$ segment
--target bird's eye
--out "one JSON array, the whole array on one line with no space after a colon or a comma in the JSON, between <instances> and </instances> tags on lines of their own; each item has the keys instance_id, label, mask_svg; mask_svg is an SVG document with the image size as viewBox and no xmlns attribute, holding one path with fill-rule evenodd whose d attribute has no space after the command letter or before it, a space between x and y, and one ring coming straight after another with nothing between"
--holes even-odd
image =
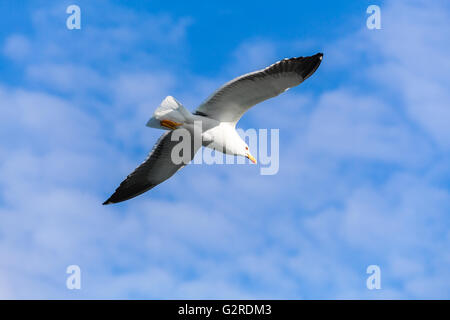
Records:
<instances>
[{"instance_id":1,"label":"bird's eye","mask_svg":"<svg viewBox=\"0 0 450 320\"><path fill-rule=\"evenodd\" d=\"M245 147L246 150L248 150L248 147Z\"/></svg>"}]
</instances>

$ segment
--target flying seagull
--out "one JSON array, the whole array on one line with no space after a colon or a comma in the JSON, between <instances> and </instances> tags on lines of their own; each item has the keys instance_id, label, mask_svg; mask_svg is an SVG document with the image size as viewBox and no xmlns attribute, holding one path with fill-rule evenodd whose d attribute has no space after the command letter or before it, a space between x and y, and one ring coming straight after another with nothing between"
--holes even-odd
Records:
<instances>
[{"instance_id":1,"label":"flying seagull","mask_svg":"<svg viewBox=\"0 0 450 320\"><path fill-rule=\"evenodd\" d=\"M244 156L256 164L256 159L250 154L248 146L239 136L235 128L237 123L244 113L253 106L263 101L279 95L289 89L300 84L314 73L322 62L323 53L318 53L311 56L286 59L279 61L264 69L249 73L236 78L227 83L218 89L198 107L194 113L190 112L171 96L165 98L152 117L148 122L146 126L167 130L158 140L145 161L138 167L122 182L109 199L105 200L104 205L121 202L135 197L151 189L169 178L194 158L196 152L202 145L231 155ZM196 132L200 129L201 143L197 143L192 140L190 153L186 153L187 161L180 162L172 160L172 151L179 142L174 135L178 128L186 129L193 140Z\"/></svg>"}]
</instances>

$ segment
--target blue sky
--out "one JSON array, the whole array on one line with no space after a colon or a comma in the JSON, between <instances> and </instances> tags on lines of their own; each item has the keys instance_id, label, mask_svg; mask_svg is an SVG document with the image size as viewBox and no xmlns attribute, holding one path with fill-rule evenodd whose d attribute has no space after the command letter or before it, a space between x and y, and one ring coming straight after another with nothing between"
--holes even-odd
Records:
<instances>
[{"instance_id":1,"label":"blue sky","mask_svg":"<svg viewBox=\"0 0 450 320\"><path fill-rule=\"evenodd\" d=\"M157 298L227 298L328 299L343 298L388 299L450 298L450 152L449 35L450 6L444 2L416 1L325 1L245 2L87 1L2 1L0 7L3 26L0 31L0 298ZM253 108L237 125L242 128L280 129L280 171L274 176L262 176L257 166L191 165L147 194L115 206L100 206L122 179L142 161L161 132L144 127L156 107L169 94L192 110L220 85L238 75L261 68L285 57L308 55L324 52L324 61L314 76L297 88ZM82 274L82 290L66 289L66 267L79 264ZM66 6L77 3L81 9L81 30L66 29ZM372 4L380 5L382 30L366 29L366 8ZM366 289L366 267L377 264L381 270L381 290Z\"/></svg>"}]
</instances>

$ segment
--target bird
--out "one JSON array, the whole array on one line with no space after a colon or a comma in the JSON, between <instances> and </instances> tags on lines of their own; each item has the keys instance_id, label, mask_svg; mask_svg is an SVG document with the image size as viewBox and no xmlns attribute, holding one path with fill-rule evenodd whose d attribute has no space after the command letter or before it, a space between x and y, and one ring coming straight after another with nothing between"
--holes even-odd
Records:
<instances>
[{"instance_id":1,"label":"bird","mask_svg":"<svg viewBox=\"0 0 450 320\"><path fill-rule=\"evenodd\" d=\"M193 159L197 151L203 146L214 149L226 154L245 157L256 164L256 159L250 154L248 146L236 131L236 125L245 112L255 105L263 101L277 96L307 79L317 70L323 59L323 52L311 56L287 58L279 61L263 69L245 74L230 81L219 88L191 113L179 102L171 96L165 98L147 123L148 127L166 130L160 137L143 163L138 166L119 186L115 191L102 205L121 202L131 199L153 188L171 177ZM174 161L173 152L179 143L180 130L190 134L185 141L189 147L178 152L184 161ZM197 142L195 138L196 133L201 141Z\"/></svg>"}]
</instances>

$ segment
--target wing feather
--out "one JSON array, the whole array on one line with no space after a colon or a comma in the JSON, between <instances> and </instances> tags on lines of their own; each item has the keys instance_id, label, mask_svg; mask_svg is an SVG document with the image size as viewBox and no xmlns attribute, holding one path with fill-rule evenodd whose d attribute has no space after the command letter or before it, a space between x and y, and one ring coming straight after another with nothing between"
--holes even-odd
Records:
<instances>
[{"instance_id":1,"label":"wing feather","mask_svg":"<svg viewBox=\"0 0 450 320\"><path fill-rule=\"evenodd\" d=\"M172 135L174 131L168 131L161 136L144 162L133 171L118 187L110 198L103 203L104 205L114 203L125 201L135 197L151 189L169 178L186 165L185 163L177 164L173 163L171 156L172 150L175 145L179 143L179 141L172 141ZM194 146L193 140L191 143L191 161L199 148Z\"/></svg>"},{"instance_id":2,"label":"wing feather","mask_svg":"<svg viewBox=\"0 0 450 320\"><path fill-rule=\"evenodd\" d=\"M249 108L263 101L278 95L290 88L298 85L312 75L317 69L321 63L323 54L319 53L313 56L284 59L264 69L243 75L227 83L217 90L202 104L196 109L196 114L206 116L222 122L232 122L236 123Z\"/></svg>"}]
</instances>

